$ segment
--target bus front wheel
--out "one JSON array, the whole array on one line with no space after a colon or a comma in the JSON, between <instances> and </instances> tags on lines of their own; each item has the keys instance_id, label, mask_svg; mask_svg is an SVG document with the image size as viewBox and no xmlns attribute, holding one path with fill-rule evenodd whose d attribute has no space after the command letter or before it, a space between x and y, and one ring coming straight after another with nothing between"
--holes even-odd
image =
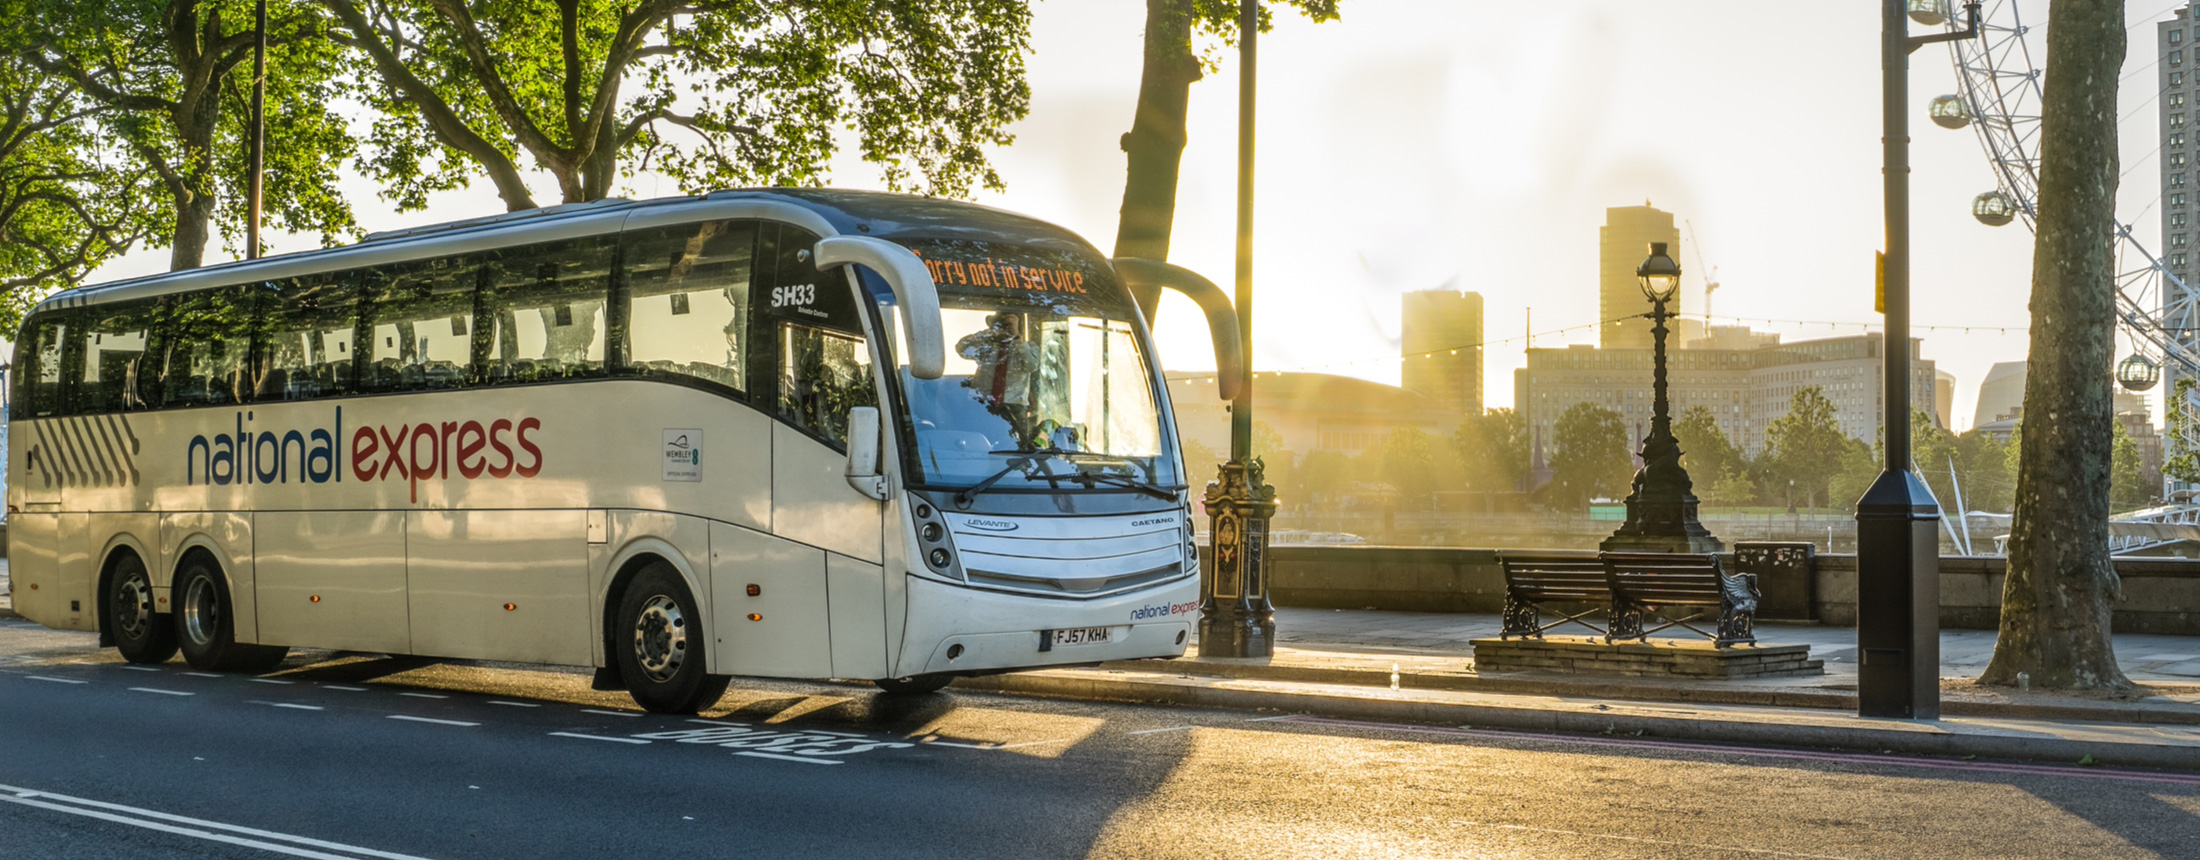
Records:
<instances>
[{"instance_id":1,"label":"bus front wheel","mask_svg":"<svg viewBox=\"0 0 2200 860\"><path fill-rule=\"evenodd\" d=\"M174 612L177 643L189 665L202 671L219 671L258 674L272 670L287 654L287 647L255 645L237 642L234 635L233 604L225 582L218 568L203 556L195 556L186 562L171 592L179 597Z\"/></svg>"},{"instance_id":2,"label":"bus front wheel","mask_svg":"<svg viewBox=\"0 0 2200 860\"><path fill-rule=\"evenodd\" d=\"M176 654L178 647L171 615L155 613L153 591L145 565L135 555L125 554L118 558L112 572L107 595L105 625L121 655L130 663L153 664L165 662Z\"/></svg>"},{"instance_id":3,"label":"bus front wheel","mask_svg":"<svg viewBox=\"0 0 2200 860\"><path fill-rule=\"evenodd\" d=\"M706 674L703 647L704 632L697 603L676 570L661 561L641 569L622 591L613 638L622 676L633 699L645 709L656 713L693 714L714 704L724 692L730 678Z\"/></svg>"}]
</instances>

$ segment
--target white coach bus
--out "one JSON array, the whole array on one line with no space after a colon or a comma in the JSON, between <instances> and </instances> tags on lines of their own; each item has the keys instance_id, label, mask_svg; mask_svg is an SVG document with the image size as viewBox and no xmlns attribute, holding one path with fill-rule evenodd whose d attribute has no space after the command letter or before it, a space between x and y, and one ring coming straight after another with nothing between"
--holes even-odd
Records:
<instances>
[{"instance_id":1,"label":"white coach bus","mask_svg":"<svg viewBox=\"0 0 2200 860\"><path fill-rule=\"evenodd\" d=\"M599 689L626 689L647 709L688 713L715 701L731 675L874 680L889 692L933 691L959 675L1182 653L1199 604L1187 477L1146 325L1160 286L1185 289L1207 309L1225 379L1236 381L1237 334L1219 289L1180 268L1107 258L1067 230L979 205L865 192L773 189L637 202L599 201L372 236L358 244L70 290L37 305L15 341L6 498L16 609L47 627L94 630L133 662L183 657L200 670L267 672L293 647L596 666Z\"/></svg>"}]
</instances>

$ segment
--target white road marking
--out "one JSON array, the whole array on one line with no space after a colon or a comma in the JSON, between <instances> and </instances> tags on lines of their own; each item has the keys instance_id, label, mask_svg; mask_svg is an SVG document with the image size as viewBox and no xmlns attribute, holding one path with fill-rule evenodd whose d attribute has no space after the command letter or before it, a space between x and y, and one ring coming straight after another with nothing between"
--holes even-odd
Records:
<instances>
[{"instance_id":1,"label":"white road marking","mask_svg":"<svg viewBox=\"0 0 2200 860\"><path fill-rule=\"evenodd\" d=\"M844 763L843 761L819 758L810 758L761 752L747 751L741 751L734 754L738 755L815 764L835 765Z\"/></svg>"},{"instance_id":2,"label":"white road marking","mask_svg":"<svg viewBox=\"0 0 2200 860\"><path fill-rule=\"evenodd\" d=\"M386 715L389 719L465 727L471 727L481 725L477 722L460 721L404 715Z\"/></svg>"},{"instance_id":3,"label":"white road marking","mask_svg":"<svg viewBox=\"0 0 2200 860\"><path fill-rule=\"evenodd\" d=\"M746 727L748 724L742 723L730 722L696 718L690 718L685 722L709 725L741 727Z\"/></svg>"},{"instance_id":4,"label":"white road marking","mask_svg":"<svg viewBox=\"0 0 2200 860\"><path fill-rule=\"evenodd\" d=\"M127 670L149 672L158 672L163 671L156 667L124 664L118 667Z\"/></svg>"},{"instance_id":5,"label":"white road marking","mask_svg":"<svg viewBox=\"0 0 2200 860\"><path fill-rule=\"evenodd\" d=\"M153 688L137 687L131 687L130 691L136 691L177 696L193 696L195 693L183 691L169 690Z\"/></svg>"},{"instance_id":6,"label":"white road marking","mask_svg":"<svg viewBox=\"0 0 2200 860\"><path fill-rule=\"evenodd\" d=\"M625 717L639 717L643 715L639 713L590 709L581 709L581 712L594 714Z\"/></svg>"},{"instance_id":7,"label":"white road marking","mask_svg":"<svg viewBox=\"0 0 2200 860\"><path fill-rule=\"evenodd\" d=\"M402 692L398 695L410 697L433 699L446 699L450 696L440 694L409 692Z\"/></svg>"},{"instance_id":8,"label":"white road marking","mask_svg":"<svg viewBox=\"0 0 2200 860\"><path fill-rule=\"evenodd\" d=\"M181 673L187 676L206 678L217 678L226 677L218 673L197 672L187 672Z\"/></svg>"},{"instance_id":9,"label":"white road marking","mask_svg":"<svg viewBox=\"0 0 2200 860\"><path fill-rule=\"evenodd\" d=\"M997 749L994 745L982 744L976 744L931 740L922 740L918 742L928 745L981 750Z\"/></svg>"},{"instance_id":10,"label":"white road marking","mask_svg":"<svg viewBox=\"0 0 2200 860\"><path fill-rule=\"evenodd\" d=\"M284 685L296 683L293 681L280 679L264 678L258 678L256 677L247 679L254 682L263 683Z\"/></svg>"},{"instance_id":11,"label":"white road marking","mask_svg":"<svg viewBox=\"0 0 2200 860\"><path fill-rule=\"evenodd\" d=\"M548 734L553 736L584 739L606 741L633 744L648 744L652 742L644 739L582 734L578 733L558 732L553 732Z\"/></svg>"},{"instance_id":12,"label":"white road marking","mask_svg":"<svg viewBox=\"0 0 2200 860\"><path fill-rule=\"evenodd\" d=\"M1291 719L1297 715L1280 715L1267 717L1251 718L1245 721L1249 722L1254 722L1271 721Z\"/></svg>"},{"instance_id":13,"label":"white road marking","mask_svg":"<svg viewBox=\"0 0 2200 860\"><path fill-rule=\"evenodd\" d=\"M347 691L366 691L367 688L336 685L323 685L324 689Z\"/></svg>"},{"instance_id":14,"label":"white road marking","mask_svg":"<svg viewBox=\"0 0 2200 860\"><path fill-rule=\"evenodd\" d=\"M268 702L271 706L282 708L315 711L322 711L326 708L319 706L291 703L272 702Z\"/></svg>"},{"instance_id":15,"label":"white road marking","mask_svg":"<svg viewBox=\"0 0 2200 860\"><path fill-rule=\"evenodd\" d=\"M1139 735L1155 733L1187 730L1197 728L1197 726L1186 725L1172 727L1125 732L1129 735Z\"/></svg>"},{"instance_id":16,"label":"white road marking","mask_svg":"<svg viewBox=\"0 0 2200 860\"><path fill-rule=\"evenodd\" d=\"M74 797L0 784L0 801L107 821L115 823L317 860L358 860L364 856L385 860L425 860L418 857L160 812L153 810Z\"/></svg>"},{"instance_id":17,"label":"white road marking","mask_svg":"<svg viewBox=\"0 0 2200 860\"><path fill-rule=\"evenodd\" d=\"M87 684L86 680L61 678L45 676L25 676L30 679L51 682L69 684Z\"/></svg>"},{"instance_id":18,"label":"white road marking","mask_svg":"<svg viewBox=\"0 0 2200 860\"><path fill-rule=\"evenodd\" d=\"M540 704L497 700L490 700L487 704L494 705L515 707L530 708L540 707Z\"/></svg>"}]
</instances>

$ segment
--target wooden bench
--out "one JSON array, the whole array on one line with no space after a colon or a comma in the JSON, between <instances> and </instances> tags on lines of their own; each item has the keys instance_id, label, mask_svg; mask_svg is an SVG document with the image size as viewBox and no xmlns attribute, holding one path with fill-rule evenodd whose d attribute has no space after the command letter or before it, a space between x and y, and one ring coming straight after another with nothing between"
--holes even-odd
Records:
<instances>
[{"instance_id":1,"label":"wooden bench","mask_svg":"<svg viewBox=\"0 0 2200 860\"><path fill-rule=\"evenodd\" d=\"M1600 555L1613 597L1607 639L1645 639L1649 634L1678 625L1711 639L1717 647L1755 643L1753 621L1760 596L1754 574L1723 572L1718 556L1676 553L1607 552ZM1717 632L1707 631L1688 622L1706 620L1704 611L1714 607L1719 611ZM1645 615L1661 617L1666 623L1644 630ZM1688 611L1685 616L1676 612L1676 608Z\"/></svg>"},{"instance_id":2,"label":"wooden bench","mask_svg":"<svg viewBox=\"0 0 2200 860\"><path fill-rule=\"evenodd\" d=\"M1500 640L1515 636L1541 638L1544 631L1568 623L1580 624L1610 638L1609 630L1585 619L1591 615L1608 612L1613 597L1606 568L1598 556L1584 554L1507 552L1499 555L1506 588ZM1545 602L1591 603L1594 607L1572 613L1554 610L1563 618L1548 624L1540 623L1539 604Z\"/></svg>"}]
</instances>

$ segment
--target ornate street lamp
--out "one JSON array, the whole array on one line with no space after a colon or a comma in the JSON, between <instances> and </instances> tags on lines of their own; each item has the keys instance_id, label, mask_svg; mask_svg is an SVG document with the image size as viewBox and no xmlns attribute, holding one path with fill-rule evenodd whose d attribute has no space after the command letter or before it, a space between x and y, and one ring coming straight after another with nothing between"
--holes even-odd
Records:
<instances>
[{"instance_id":1,"label":"ornate street lamp","mask_svg":"<svg viewBox=\"0 0 2200 860\"><path fill-rule=\"evenodd\" d=\"M1692 484L1679 459L1682 453L1671 431L1666 360L1667 320L1674 316L1666 308L1677 292L1682 269L1667 253L1667 243L1652 242L1649 256L1636 271L1643 292L1654 308L1644 316L1652 321L1654 342L1653 422L1638 454L1643 464L1634 479L1631 493L1625 500L1627 518L1625 524L1599 545L1602 550L1706 553L1722 551L1724 545L1701 525L1697 516L1698 500L1692 493Z\"/></svg>"},{"instance_id":2,"label":"ornate street lamp","mask_svg":"<svg viewBox=\"0 0 2200 860\"><path fill-rule=\"evenodd\" d=\"M1267 551L1269 525L1278 507L1274 489L1265 483L1263 464L1251 451L1253 395L1250 371L1252 367L1252 303L1253 161L1257 17L1257 0L1240 0L1239 49L1241 58L1235 300L1241 343L1241 365L1247 375L1231 407L1231 460L1221 465L1217 479L1207 485L1204 501L1212 519L1213 562L1203 576L1198 652L1203 657L1261 658L1273 655L1275 635L1274 610L1270 601Z\"/></svg>"}]
</instances>

